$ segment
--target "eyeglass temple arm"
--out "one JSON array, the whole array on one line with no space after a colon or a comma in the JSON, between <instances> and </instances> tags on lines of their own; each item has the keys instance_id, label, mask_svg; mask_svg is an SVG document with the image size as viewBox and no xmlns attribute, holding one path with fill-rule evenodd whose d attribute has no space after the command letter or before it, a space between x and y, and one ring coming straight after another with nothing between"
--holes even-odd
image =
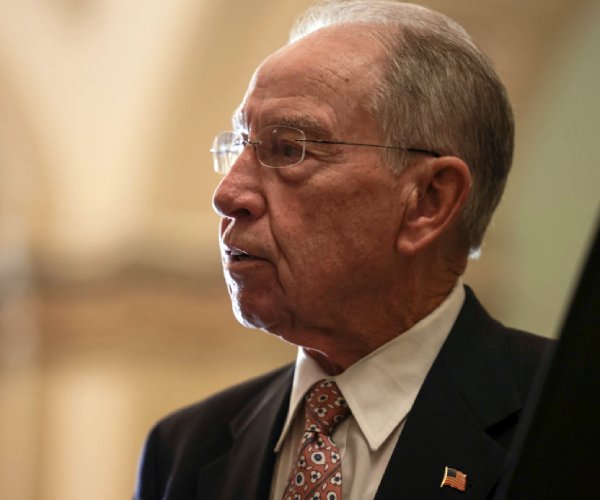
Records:
<instances>
[{"instance_id":1,"label":"eyeglass temple arm","mask_svg":"<svg viewBox=\"0 0 600 500\"><path fill-rule=\"evenodd\" d=\"M368 147L375 147L387 149L391 149L402 150L410 152L426 154L437 158L443 156L437 152L419 148L408 148L400 146L381 145L375 144L357 143L353 143L341 141L320 140L314 139L313 140L307 139L297 139L296 142L308 142L313 143L332 144Z\"/></svg>"}]
</instances>

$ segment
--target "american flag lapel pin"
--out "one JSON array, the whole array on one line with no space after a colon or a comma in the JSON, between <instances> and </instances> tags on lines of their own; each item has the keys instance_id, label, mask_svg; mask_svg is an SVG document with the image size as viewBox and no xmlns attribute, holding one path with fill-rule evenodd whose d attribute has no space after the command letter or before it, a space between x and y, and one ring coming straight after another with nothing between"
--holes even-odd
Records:
<instances>
[{"instance_id":1,"label":"american flag lapel pin","mask_svg":"<svg viewBox=\"0 0 600 500\"><path fill-rule=\"evenodd\" d=\"M447 486L451 487L463 492L466 490L467 482L466 484L467 475L460 471L456 469L446 466L443 479L440 488Z\"/></svg>"}]
</instances>

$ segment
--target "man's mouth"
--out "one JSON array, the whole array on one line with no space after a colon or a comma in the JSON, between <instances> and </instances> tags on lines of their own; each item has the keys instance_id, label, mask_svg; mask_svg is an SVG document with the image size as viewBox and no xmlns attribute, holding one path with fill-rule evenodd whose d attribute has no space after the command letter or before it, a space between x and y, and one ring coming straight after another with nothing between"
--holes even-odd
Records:
<instances>
[{"instance_id":1,"label":"man's mouth","mask_svg":"<svg viewBox=\"0 0 600 500\"><path fill-rule=\"evenodd\" d=\"M227 256L233 261L240 261L247 260L255 258L254 257L247 253L243 251L236 249L230 249L226 250L226 252Z\"/></svg>"}]
</instances>

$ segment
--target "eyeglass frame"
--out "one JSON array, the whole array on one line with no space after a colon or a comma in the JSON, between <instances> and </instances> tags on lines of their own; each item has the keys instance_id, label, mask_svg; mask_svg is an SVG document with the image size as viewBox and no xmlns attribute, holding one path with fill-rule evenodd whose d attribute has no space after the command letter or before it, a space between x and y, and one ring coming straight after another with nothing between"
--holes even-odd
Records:
<instances>
[{"instance_id":1,"label":"eyeglass frame","mask_svg":"<svg viewBox=\"0 0 600 500\"><path fill-rule=\"evenodd\" d=\"M303 162L305 158L306 150L305 143L312 143L336 145L343 145L363 147L374 147L379 148L401 150L412 153L423 154L437 158L443 155L436 151L420 148L364 143L359 143L318 139L306 139L306 135L304 131L300 129L286 125L272 125L261 128L257 133L257 136L267 129L275 129L280 128L292 130L298 132L302 135L303 139L294 139L294 142L298 142L302 143L302 154L300 160L289 165L281 166L274 166L264 163L259 152L258 147L264 141L258 140L243 139L244 133L232 131L225 131L218 133L213 142L213 146L210 150L213 156L214 166L215 172L221 175L226 175L231 169L236 160L234 160L225 173L217 167L218 162L217 157L217 153L226 153L233 154L232 150L224 151L218 151L214 146L218 138L224 134L231 133L242 137L241 149L236 158L240 156L247 145L254 146L257 160L262 166L275 169L288 168L295 166Z\"/></svg>"}]
</instances>

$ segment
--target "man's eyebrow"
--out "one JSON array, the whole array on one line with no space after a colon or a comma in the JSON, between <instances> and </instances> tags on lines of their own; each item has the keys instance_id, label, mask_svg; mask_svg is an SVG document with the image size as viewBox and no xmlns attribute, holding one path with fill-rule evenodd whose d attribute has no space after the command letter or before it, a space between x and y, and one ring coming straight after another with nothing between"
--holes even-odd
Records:
<instances>
[{"instance_id":1,"label":"man's eyebrow","mask_svg":"<svg viewBox=\"0 0 600 500\"><path fill-rule=\"evenodd\" d=\"M326 126L323 122L310 115L288 115L275 120L271 125L284 125L302 130L308 138L313 139L323 139L321 140L331 139L332 135L330 128ZM232 122L233 130L248 132L248 127L246 120L245 113L241 110L236 110L232 116Z\"/></svg>"},{"instance_id":2,"label":"man's eyebrow","mask_svg":"<svg viewBox=\"0 0 600 500\"><path fill-rule=\"evenodd\" d=\"M287 126L299 129L303 131L309 139L331 139L332 135L330 128L314 117L309 115L301 115L297 116L289 116L281 118L278 122L278 124Z\"/></svg>"}]
</instances>

